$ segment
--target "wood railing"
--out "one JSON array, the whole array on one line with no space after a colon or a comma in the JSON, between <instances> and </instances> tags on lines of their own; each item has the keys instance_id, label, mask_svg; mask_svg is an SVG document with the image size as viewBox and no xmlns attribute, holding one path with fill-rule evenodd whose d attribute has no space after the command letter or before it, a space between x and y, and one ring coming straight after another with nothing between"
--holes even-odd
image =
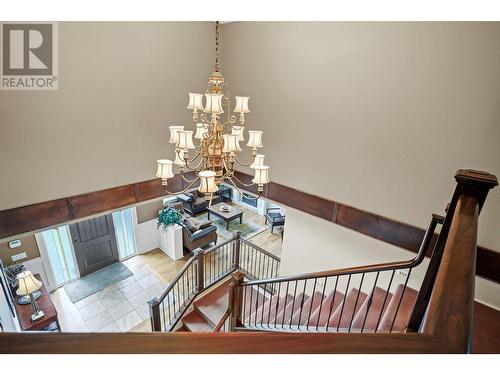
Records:
<instances>
[{"instance_id":1,"label":"wood railing","mask_svg":"<svg viewBox=\"0 0 500 375\"><path fill-rule=\"evenodd\" d=\"M234 237L206 250L196 249L191 257L178 273L161 296L148 301L150 310L152 331L163 332L172 331L176 326L182 316L199 294L206 289L219 282L237 270L243 270L249 279L255 279L278 276L280 259L274 255L242 238L238 231Z\"/></svg>"},{"instance_id":2,"label":"wood railing","mask_svg":"<svg viewBox=\"0 0 500 375\"><path fill-rule=\"evenodd\" d=\"M456 177L458 183L441 230L443 253L431 290L428 304L417 332L391 333L274 333L270 332L224 333L124 333L0 333L0 352L5 353L465 353L470 351L471 341L476 249L479 213L489 190L498 184L495 176L482 172L459 170ZM234 320L242 313L234 308L230 318Z\"/></svg>"},{"instance_id":3,"label":"wood railing","mask_svg":"<svg viewBox=\"0 0 500 375\"><path fill-rule=\"evenodd\" d=\"M397 285L397 281L403 285L403 292L399 295L397 308L391 319L392 323L388 330L384 327L384 331L392 331L394 324L399 318L398 313L414 268L418 267L429 252L436 226L443 223L444 218L438 215L433 215L417 254L412 260L385 263L289 276L270 278L244 282L241 278L233 281L240 290L236 295L242 296L239 300L235 300L241 315L236 317L238 323L237 327L260 330L338 332L342 330L351 331L357 308L363 303L358 301L362 290L366 291L370 300L378 287L385 290L382 306L375 305L370 302L364 313L363 325L355 331L368 332L378 332L382 316L388 304L389 297ZM339 293L345 298L352 287L357 291L356 299L353 310L344 313L345 304L336 300ZM334 311L335 301L342 306L340 316L334 321L329 321ZM378 316L377 323L374 327L365 327L366 320L369 315ZM278 314L287 304L291 304L291 315L299 314L292 319L285 314ZM312 310L314 300L304 310L304 301L308 298L315 299L319 304L318 310ZM260 308L264 303L264 296L271 298L266 308ZM330 323L320 326L320 317ZM398 281L397 272L402 272L402 279ZM328 299L328 294L334 298ZM314 312L314 319L310 318Z\"/></svg>"}]
</instances>

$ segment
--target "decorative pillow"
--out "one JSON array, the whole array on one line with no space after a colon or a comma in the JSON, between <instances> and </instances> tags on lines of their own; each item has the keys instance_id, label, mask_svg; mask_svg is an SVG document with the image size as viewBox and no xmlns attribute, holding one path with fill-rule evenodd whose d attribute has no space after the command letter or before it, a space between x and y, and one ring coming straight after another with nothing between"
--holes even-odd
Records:
<instances>
[{"instance_id":1,"label":"decorative pillow","mask_svg":"<svg viewBox=\"0 0 500 375\"><path fill-rule=\"evenodd\" d=\"M195 199L196 201L196 197L191 193L185 193L186 196L194 201Z\"/></svg>"},{"instance_id":2,"label":"decorative pillow","mask_svg":"<svg viewBox=\"0 0 500 375\"><path fill-rule=\"evenodd\" d=\"M189 218L184 220L184 223L192 233L193 233L200 229L199 227L200 225L199 221L193 218Z\"/></svg>"},{"instance_id":3,"label":"decorative pillow","mask_svg":"<svg viewBox=\"0 0 500 375\"><path fill-rule=\"evenodd\" d=\"M203 229L209 227L212 223L212 221L205 221L201 223L200 222L199 229Z\"/></svg>"}]
</instances>

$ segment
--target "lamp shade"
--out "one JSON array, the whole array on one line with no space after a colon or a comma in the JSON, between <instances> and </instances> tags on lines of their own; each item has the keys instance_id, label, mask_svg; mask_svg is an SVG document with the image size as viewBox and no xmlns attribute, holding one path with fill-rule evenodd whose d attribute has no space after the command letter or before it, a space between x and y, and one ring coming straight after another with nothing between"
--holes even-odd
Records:
<instances>
[{"instance_id":1,"label":"lamp shade","mask_svg":"<svg viewBox=\"0 0 500 375\"><path fill-rule=\"evenodd\" d=\"M16 292L18 296L23 296L31 294L35 292L41 288L42 284L30 271L25 271L18 274L17 276L19 287Z\"/></svg>"},{"instance_id":2,"label":"lamp shade","mask_svg":"<svg viewBox=\"0 0 500 375\"><path fill-rule=\"evenodd\" d=\"M206 97L205 112L216 114L221 114L224 112L222 106L222 99L223 95L221 94L216 94L206 93L205 96Z\"/></svg>"},{"instance_id":3,"label":"lamp shade","mask_svg":"<svg viewBox=\"0 0 500 375\"><path fill-rule=\"evenodd\" d=\"M269 177L269 166L265 166L261 165L263 166L257 166L254 168L255 172L255 176L252 180L253 183L258 184L266 184L270 182Z\"/></svg>"},{"instance_id":4,"label":"lamp shade","mask_svg":"<svg viewBox=\"0 0 500 375\"><path fill-rule=\"evenodd\" d=\"M232 126L232 135L238 135L238 140L240 141L244 141L244 126Z\"/></svg>"},{"instance_id":5,"label":"lamp shade","mask_svg":"<svg viewBox=\"0 0 500 375\"><path fill-rule=\"evenodd\" d=\"M207 133L208 133L208 127L204 125L206 124L201 123L197 123L196 126L196 132L194 138L197 139L203 139L203 135Z\"/></svg>"},{"instance_id":6,"label":"lamp shade","mask_svg":"<svg viewBox=\"0 0 500 375\"><path fill-rule=\"evenodd\" d=\"M199 172L198 176L200 177L200 185L198 189L201 193L203 193L207 194L216 192L218 189L215 183L215 179L216 173L213 171L205 170L207 171L203 171Z\"/></svg>"},{"instance_id":7,"label":"lamp shade","mask_svg":"<svg viewBox=\"0 0 500 375\"><path fill-rule=\"evenodd\" d=\"M240 148L239 141L239 136L237 135L224 134L223 136L224 144L222 151L223 152L228 153L232 152L241 151L242 149Z\"/></svg>"},{"instance_id":8,"label":"lamp shade","mask_svg":"<svg viewBox=\"0 0 500 375\"><path fill-rule=\"evenodd\" d=\"M255 157L254 161L252 163L249 167L253 169L254 169L258 166L262 166L264 165L264 161L265 155L257 154Z\"/></svg>"},{"instance_id":9,"label":"lamp shade","mask_svg":"<svg viewBox=\"0 0 500 375\"><path fill-rule=\"evenodd\" d=\"M178 131L179 139L178 143L177 144L179 148L186 150L190 149L194 149L196 148L194 144L193 143L192 137L193 135L193 131L189 131L183 130L182 131Z\"/></svg>"},{"instance_id":10,"label":"lamp shade","mask_svg":"<svg viewBox=\"0 0 500 375\"><path fill-rule=\"evenodd\" d=\"M173 163L174 164L178 166L185 166L184 155L184 150L179 150L176 154L175 159Z\"/></svg>"},{"instance_id":11,"label":"lamp shade","mask_svg":"<svg viewBox=\"0 0 500 375\"><path fill-rule=\"evenodd\" d=\"M188 109L197 110L203 110L203 103L202 105L203 94L191 93L190 91L189 96L189 103L187 107Z\"/></svg>"},{"instance_id":12,"label":"lamp shade","mask_svg":"<svg viewBox=\"0 0 500 375\"><path fill-rule=\"evenodd\" d=\"M169 127L170 131L170 136L169 143L177 144L179 139L178 135L178 131L180 131L184 130L184 126L171 126Z\"/></svg>"},{"instance_id":13,"label":"lamp shade","mask_svg":"<svg viewBox=\"0 0 500 375\"><path fill-rule=\"evenodd\" d=\"M249 97L247 97L235 96L236 101L236 105L234 111L234 112L241 113L249 113L248 103Z\"/></svg>"},{"instance_id":14,"label":"lamp shade","mask_svg":"<svg viewBox=\"0 0 500 375\"><path fill-rule=\"evenodd\" d=\"M157 169L156 176L157 178L161 178L163 180L174 177L174 172L173 174L172 166L173 162L170 160L164 159L160 159L162 160L157 160Z\"/></svg>"},{"instance_id":15,"label":"lamp shade","mask_svg":"<svg viewBox=\"0 0 500 375\"><path fill-rule=\"evenodd\" d=\"M254 148L259 148L263 147L262 140L263 131L248 131L249 135L249 140L247 144L247 146Z\"/></svg>"}]
</instances>

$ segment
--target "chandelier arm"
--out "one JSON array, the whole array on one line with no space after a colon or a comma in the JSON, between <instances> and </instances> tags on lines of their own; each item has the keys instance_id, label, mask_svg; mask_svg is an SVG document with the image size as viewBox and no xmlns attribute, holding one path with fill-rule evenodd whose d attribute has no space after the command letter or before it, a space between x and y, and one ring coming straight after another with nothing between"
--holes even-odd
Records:
<instances>
[{"instance_id":1,"label":"chandelier arm","mask_svg":"<svg viewBox=\"0 0 500 375\"><path fill-rule=\"evenodd\" d=\"M244 183L240 180L234 175L231 175L233 176L228 179L234 178L239 184L240 184L246 187L249 187L255 185L255 183L246 184Z\"/></svg>"},{"instance_id":2,"label":"chandelier arm","mask_svg":"<svg viewBox=\"0 0 500 375\"><path fill-rule=\"evenodd\" d=\"M196 156L192 159L187 160L183 159L181 159L185 161L184 162L183 168L184 166L186 167L191 171L197 171L203 161L203 157L200 161L196 167L191 167L189 164L190 160L192 162L196 160L201 154L203 152L199 151Z\"/></svg>"},{"instance_id":3,"label":"chandelier arm","mask_svg":"<svg viewBox=\"0 0 500 375\"><path fill-rule=\"evenodd\" d=\"M187 182L190 183L194 182L197 178L200 178L198 177L194 178L196 179L190 180L189 179L185 177L184 173L182 170L181 175L182 179Z\"/></svg>"},{"instance_id":4,"label":"chandelier arm","mask_svg":"<svg viewBox=\"0 0 500 375\"><path fill-rule=\"evenodd\" d=\"M238 159L236 155L235 154L235 159L238 163L239 165L244 166L250 166L255 160L255 156L253 156L252 161L250 163L246 163L242 162Z\"/></svg>"},{"instance_id":5,"label":"chandelier arm","mask_svg":"<svg viewBox=\"0 0 500 375\"><path fill-rule=\"evenodd\" d=\"M260 198L262 194L262 192L259 192L257 197L248 194L242 191L234 182L232 178L233 177L229 178L228 179L228 180L237 190L241 195L248 199L256 200ZM250 185L245 185L248 186Z\"/></svg>"},{"instance_id":6,"label":"chandelier arm","mask_svg":"<svg viewBox=\"0 0 500 375\"><path fill-rule=\"evenodd\" d=\"M167 186L164 186L164 191L171 195L177 195L185 193L185 192L191 188L200 177L199 176L195 178L186 189L183 190L178 192L171 192L167 190Z\"/></svg>"}]
</instances>

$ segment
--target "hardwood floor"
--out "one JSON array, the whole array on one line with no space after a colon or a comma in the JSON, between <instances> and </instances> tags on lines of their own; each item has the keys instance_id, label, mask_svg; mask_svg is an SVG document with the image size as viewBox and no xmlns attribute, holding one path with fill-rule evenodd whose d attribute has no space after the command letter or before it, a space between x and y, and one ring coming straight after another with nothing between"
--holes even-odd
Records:
<instances>
[{"instance_id":1,"label":"hardwood floor","mask_svg":"<svg viewBox=\"0 0 500 375\"><path fill-rule=\"evenodd\" d=\"M102 291L74 304L69 299L63 287L50 294L59 313L60 322L63 332L78 332L109 331L122 332L126 331L147 332L151 330L147 300L159 296L176 275L189 258L189 254L179 260L175 261L170 258L161 250L157 248L144 254L137 255L122 262L133 272L133 276L107 288ZM279 257L281 253L282 238L279 228L275 228L275 233L271 234L268 226L265 230L250 238L249 241ZM243 220L250 220L257 224L264 226L265 218L250 210L244 208ZM218 233L218 243L227 239Z\"/></svg>"}]
</instances>

